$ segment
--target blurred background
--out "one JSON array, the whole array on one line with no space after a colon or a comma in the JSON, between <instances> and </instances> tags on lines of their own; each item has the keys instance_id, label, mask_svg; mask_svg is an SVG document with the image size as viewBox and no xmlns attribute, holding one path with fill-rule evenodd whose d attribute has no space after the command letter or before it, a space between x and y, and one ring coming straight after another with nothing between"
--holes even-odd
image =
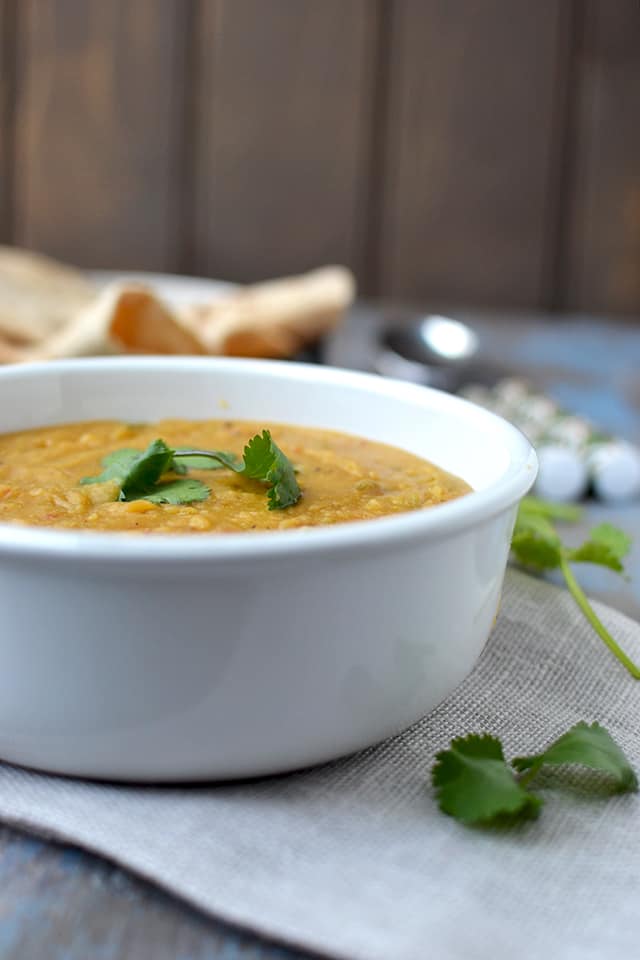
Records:
<instances>
[{"instance_id":1,"label":"blurred background","mask_svg":"<svg viewBox=\"0 0 640 960\"><path fill-rule=\"evenodd\" d=\"M0 0L0 241L34 248L81 266L182 272L249 282L337 261L353 268L363 294L482 306L636 314L640 312L640 14L639 0Z\"/></svg>"}]
</instances>

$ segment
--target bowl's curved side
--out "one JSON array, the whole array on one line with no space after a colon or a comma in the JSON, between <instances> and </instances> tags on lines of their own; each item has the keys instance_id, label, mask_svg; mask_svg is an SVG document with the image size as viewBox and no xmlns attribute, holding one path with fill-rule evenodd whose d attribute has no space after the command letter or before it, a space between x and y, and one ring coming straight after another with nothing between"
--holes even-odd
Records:
<instances>
[{"instance_id":1,"label":"bowl's curved side","mask_svg":"<svg viewBox=\"0 0 640 960\"><path fill-rule=\"evenodd\" d=\"M0 677L0 756L9 761L66 774L143 781L224 778L280 772L331 759L379 741L412 723L443 699L472 669L491 630L499 600L514 516L513 507L466 531L459 532L444 542L425 541L402 548L334 559L312 558L305 564L283 557L254 578L209 576L206 566L176 594L169 573L164 568L141 581L62 570L45 570L25 578L20 566L0 561L0 605L5 612L1 646L3 667Z\"/></svg>"}]
</instances>

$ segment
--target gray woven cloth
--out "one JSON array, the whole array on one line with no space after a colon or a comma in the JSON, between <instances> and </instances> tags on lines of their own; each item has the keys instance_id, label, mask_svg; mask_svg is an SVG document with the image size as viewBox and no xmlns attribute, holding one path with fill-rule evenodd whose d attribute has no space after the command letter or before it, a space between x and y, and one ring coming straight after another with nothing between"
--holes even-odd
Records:
<instances>
[{"instance_id":1,"label":"gray woven cloth","mask_svg":"<svg viewBox=\"0 0 640 960\"><path fill-rule=\"evenodd\" d=\"M502 737L507 755L537 750L580 719L602 721L640 769L640 684L630 679L589 630L566 593L513 571L508 574L499 622L476 670L446 702L403 735L354 757L298 774L241 784L187 788L135 788L73 781L0 767L0 818L38 833L64 839L105 855L210 913L264 934L336 957L369 960L503 960L630 958L640 956L640 799L632 795L603 800L544 788L547 801L539 820L507 833L464 828L438 811L427 783L435 753L457 734L487 730ZM640 626L614 611L599 606L602 617L629 652L640 659Z\"/></svg>"}]
</instances>

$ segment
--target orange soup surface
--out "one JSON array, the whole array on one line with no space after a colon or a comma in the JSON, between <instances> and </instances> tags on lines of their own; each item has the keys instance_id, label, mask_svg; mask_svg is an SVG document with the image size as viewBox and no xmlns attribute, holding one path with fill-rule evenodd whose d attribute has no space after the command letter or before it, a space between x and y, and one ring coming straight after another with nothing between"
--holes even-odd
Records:
<instances>
[{"instance_id":1,"label":"orange soup surface","mask_svg":"<svg viewBox=\"0 0 640 960\"><path fill-rule=\"evenodd\" d=\"M90 531L123 531L144 534L212 534L291 529L357 521L426 508L465 495L471 489L464 481L401 449L343 433L290 425L224 420L192 421L171 419L145 425L108 421L84 422L0 435L0 522ZM228 469L190 470L188 476L204 482L211 491L206 500L179 504L153 503L144 499L119 501L120 489L114 480L82 486L81 479L101 474L103 457L124 447L141 451L159 437L172 447L230 451L241 457L248 438L267 429L294 467L302 495L297 503L283 509L268 510L265 484L237 474Z\"/></svg>"}]
</instances>

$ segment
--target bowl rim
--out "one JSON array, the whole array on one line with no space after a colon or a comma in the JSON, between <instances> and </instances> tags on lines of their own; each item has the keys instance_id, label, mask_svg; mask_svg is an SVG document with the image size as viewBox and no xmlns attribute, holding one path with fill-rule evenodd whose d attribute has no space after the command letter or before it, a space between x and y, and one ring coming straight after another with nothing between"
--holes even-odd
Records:
<instances>
[{"instance_id":1,"label":"bowl rim","mask_svg":"<svg viewBox=\"0 0 640 960\"><path fill-rule=\"evenodd\" d=\"M296 562L300 556L321 555L404 545L426 540L439 540L478 524L514 506L532 487L539 467L535 450L522 432L502 418L458 396L421 385L338 367L283 361L221 357L151 356L119 356L48 361L0 368L0 379L63 375L84 371L131 372L161 369L185 374L200 369L234 369L247 374L262 372L274 376L351 386L437 409L454 411L498 431L509 453L509 464L503 476L486 488L429 508L364 521L360 520L330 526L250 533L200 534L181 533L138 537L128 532L99 532L0 524L0 558L17 557L125 564L141 563L154 565L190 561L226 564L240 562L286 559Z\"/></svg>"}]
</instances>

